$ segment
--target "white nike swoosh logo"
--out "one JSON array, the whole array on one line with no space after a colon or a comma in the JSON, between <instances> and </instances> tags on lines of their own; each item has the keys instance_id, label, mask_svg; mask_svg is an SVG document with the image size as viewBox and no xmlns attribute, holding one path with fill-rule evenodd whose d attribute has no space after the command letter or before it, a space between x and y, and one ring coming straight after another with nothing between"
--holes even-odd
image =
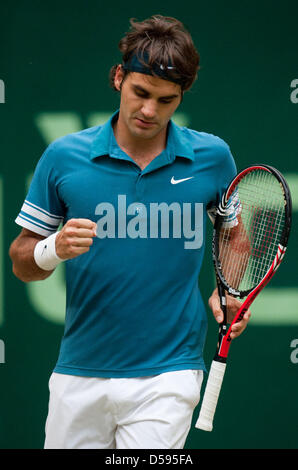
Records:
<instances>
[{"instance_id":1,"label":"white nike swoosh logo","mask_svg":"<svg viewBox=\"0 0 298 470\"><path fill-rule=\"evenodd\" d=\"M180 183L191 179L195 177L194 176L182 179L176 180L175 181L174 175L171 180L171 184L178 184Z\"/></svg>"}]
</instances>

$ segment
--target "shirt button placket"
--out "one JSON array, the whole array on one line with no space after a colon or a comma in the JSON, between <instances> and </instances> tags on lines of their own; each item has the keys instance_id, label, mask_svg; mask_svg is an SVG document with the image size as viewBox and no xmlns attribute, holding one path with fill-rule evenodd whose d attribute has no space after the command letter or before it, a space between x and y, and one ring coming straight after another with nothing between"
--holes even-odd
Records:
<instances>
[{"instance_id":1,"label":"shirt button placket","mask_svg":"<svg viewBox=\"0 0 298 470\"><path fill-rule=\"evenodd\" d=\"M137 178L136 185L136 202L141 204L137 205L136 212L139 216L144 216L143 195L144 197L145 184L144 175L143 175L140 173Z\"/></svg>"},{"instance_id":2,"label":"shirt button placket","mask_svg":"<svg viewBox=\"0 0 298 470\"><path fill-rule=\"evenodd\" d=\"M144 177L140 172L139 174L136 181L136 194L138 201L142 202L141 201L143 197L144 191Z\"/></svg>"}]
</instances>

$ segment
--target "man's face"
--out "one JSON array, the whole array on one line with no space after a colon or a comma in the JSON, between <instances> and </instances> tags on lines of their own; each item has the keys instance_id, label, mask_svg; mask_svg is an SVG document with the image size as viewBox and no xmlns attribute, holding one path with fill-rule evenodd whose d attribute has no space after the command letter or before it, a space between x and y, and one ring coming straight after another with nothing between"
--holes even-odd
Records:
<instances>
[{"instance_id":1,"label":"man's face","mask_svg":"<svg viewBox=\"0 0 298 470\"><path fill-rule=\"evenodd\" d=\"M160 78L134 72L130 72L122 84L121 91L120 111L119 118L121 124L125 126L126 131L136 138L149 139L154 139L161 131L165 130L171 117L181 102L181 89L180 85L174 83ZM119 91L123 77L123 72L119 69L115 77L115 84Z\"/></svg>"}]
</instances>

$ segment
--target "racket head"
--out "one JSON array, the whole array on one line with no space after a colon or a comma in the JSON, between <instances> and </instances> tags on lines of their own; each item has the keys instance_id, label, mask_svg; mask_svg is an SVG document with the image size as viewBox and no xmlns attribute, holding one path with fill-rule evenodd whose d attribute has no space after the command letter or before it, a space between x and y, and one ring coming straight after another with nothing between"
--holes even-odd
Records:
<instances>
[{"instance_id":1,"label":"racket head","mask_svg":"<svg viewBox=\"0 0 298 470\"><path fill-rule=\"evenodd\" d=\"M221 203L218 208L213 231L212 254L217 280L229 294L235 297L244 298L258 286L262 283L275 260L276 254L280 252L279 259L274 270L278 267L287 246L291 226L292 208L291 195L287 182L281 173L273 167L265 164L256 164L241 170L230 183L222 198Z\"/></svg>"}]
</instances>

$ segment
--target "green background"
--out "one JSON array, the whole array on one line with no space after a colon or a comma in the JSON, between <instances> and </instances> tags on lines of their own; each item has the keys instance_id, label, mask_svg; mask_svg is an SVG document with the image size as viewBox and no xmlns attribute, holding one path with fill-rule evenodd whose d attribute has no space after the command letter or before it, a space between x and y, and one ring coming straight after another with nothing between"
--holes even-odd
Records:
<instances>
[{"instance_id":1,"label":"green background","mask_svg":"<svg viewBox=\"0 0 298 470\"><path fill-rule=\"evenodd\" d=\"M272 448L283 449L298 448L298 406L297 402L298 366L293 340L298 338L297 233L298 185L298 102L293 83L298 77L298 1L187 1L102 1L42 2L32 1L0 2L0 78L5 85L5 103L0 103L0 230L0 449L37 449L43 446L48 400L48 380L56 359L63 330L64 274L62 265L48 281L24 284L13 276L8 252L9 246L20 230L14 220L23 202L31 175L40 156L50 141L61 135L100 123L118 107L118 97L108 86L108 73L111 66L120 61L117 44L128 27L129 17L135 17L140 20L157 13L179 18L191 32L201 56L201 68L198 81L186 96L176 117L177 121L193 128L218 135L229 143L239 168L256 162L274 165L287 176L293 193L294 210L293 229L285 261L270 285L256 301L251 322L244 334L233 344L212 434L192 428L185 447L194 449L215 448ZM214 282L210 252L207 252L200 280L206 303ZM211 316L205 354L206 364L210 364L217 339L217 326Z\"/></svg>"}]
</instances>

